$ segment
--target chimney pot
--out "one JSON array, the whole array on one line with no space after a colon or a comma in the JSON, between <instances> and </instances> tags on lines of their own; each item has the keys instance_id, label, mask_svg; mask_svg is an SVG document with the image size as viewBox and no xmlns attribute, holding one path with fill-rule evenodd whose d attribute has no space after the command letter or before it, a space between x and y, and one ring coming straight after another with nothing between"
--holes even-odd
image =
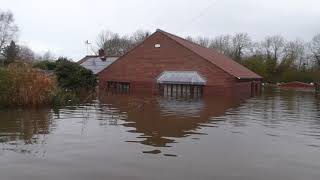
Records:
<instances>
[{"instance_id":1,"label":"chimney pot","mask_svg":"<svg viewBox=\"0 0 320 180\"><path fill-rule=\"evenodd\" d=\"M105 51L103 49L99 49L98 53L101 60L104 61L106 60Z\"/></svg>"}]
</instances>

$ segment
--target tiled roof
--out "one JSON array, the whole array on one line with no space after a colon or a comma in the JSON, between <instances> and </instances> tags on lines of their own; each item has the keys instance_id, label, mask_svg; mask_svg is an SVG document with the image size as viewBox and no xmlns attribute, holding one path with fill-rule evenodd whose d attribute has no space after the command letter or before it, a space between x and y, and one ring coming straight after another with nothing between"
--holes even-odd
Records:
<instances>
[{"instance_id":1,"label":"tiled roof","mask_svg":"<svg viewBox=\"0 0 320 180\"><path fill-rule=\"evenodd\" d=\"M86 56L86 57L79 61L80 65L85 68L91 70L94 74L98 74L99 73L103 70L109 66L119 58L117 57L106 57L106 59L105 61L101 60L101 58L97 56Z\"/></svg>"},{"instance_id":2,"label":"tiled roof","mask_svg":"<svg viewBox=\"0 0 320 180\"><path fill-rule=\"evenodd\" d=\"M79 64L83 63L84 62L88 59L91 58L98 57L100 56L94 55L88 55L86 56L77 62Z\"/></svg>"},{"instance_id":3,"label":"tiled roof","mask_svg":"<svg viewBox=\"0 0 320 180\"><path fill-rule=\"evenodd\" d=\"M230 58L224 55L217 52L213 49L206 48L182 38L177 36L161 30L157 30L157 31L162 33L168 37L179 43L181 45L197 54L215 65L227 73L239 79L262 79L262 77L253 72Z\"/></svg>"},{"instance_id":4,"label":"tiled roof","mask_svg":"<svg viewBox=\"0 0 320 180\"><path fill-rule=\"evenodd\" d=\"M165 72L161 73L157 80L158 83L173 84L184 84L201 85L205 85L206 83L206 81L198 72L194 71L163 71Z\"/></svg>"}]
</instances>

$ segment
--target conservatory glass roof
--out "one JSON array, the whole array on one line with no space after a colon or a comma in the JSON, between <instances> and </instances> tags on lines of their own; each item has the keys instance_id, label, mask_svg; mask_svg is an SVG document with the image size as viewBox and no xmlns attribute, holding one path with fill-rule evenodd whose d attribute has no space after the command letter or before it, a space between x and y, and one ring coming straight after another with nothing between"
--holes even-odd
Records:
<instances>
[{"instance_id":1,"label":"conservatory glass roof","mask_svg":"<svg viewBox=\"0 0 320 180\"><path fill-rule=\"evenodd\" d=\"M200 85L204 85L206 84L206 80L196 71L164 71L164 72L160 74L161 75L157 78L157 82L161 84L181 84Z\"/></svg>"}]
</instances>

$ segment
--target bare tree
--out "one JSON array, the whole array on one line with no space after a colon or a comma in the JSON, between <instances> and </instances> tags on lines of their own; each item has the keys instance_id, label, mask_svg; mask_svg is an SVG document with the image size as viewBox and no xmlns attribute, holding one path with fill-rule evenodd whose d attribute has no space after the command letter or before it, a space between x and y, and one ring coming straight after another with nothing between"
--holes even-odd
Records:
<instances>
[{"instance_id":1,"label":"bare tree","mask_svg":"<svg viewBox=\"0 0 320 180\"><path fill-rule=\"evenodd\" d=\"M206 37L199 37L195 39L190 36L187 36L186 39L193 42L198 44L204 47L212 48L218 51L218 52L231 57L235 59L236 60L240 61L242 57L246 52L247 51L252 51L250 48L252 44L251 38L245 33L239 33L233 36L227 35L222 35L218 36L213 39L210 39Z\"/></svg>"},{"instance_id":2,"label":"bare tree","mask_svg":"<svg viewBox=\"0 0 320 180\"><path fill-rule=\"evenodd\" d=\"M209 47L214 49L218 51L220 53L228 56L232 56L232 44L231 39L233 38L229 35L221 35L216 37L212 40L211 41Z\"/></svg>"},{"instance_id":3,"label":"bare tree","mask_svg":"<svg viewBox=\"0 0 320 180\"><path fill-rule=\"evenodd\" d=\"M138 30L130 36L120 36L119 34L111 32L112 31L102 31L98 36L96 44L97 44L99 50L100 49L104 49L107 56L121 56L128 52L131 49L143 41L148 37L150 36L150 32L146 31Z\"/></svg>"},{"instance_id":4,"label":"bare tree","mask_svg":"<svg viewBox=\"0 0 320 180\"><path fill-rule=\"evenodd\" d=\"M56 59L53 53L48 50L48 51L45 52L42 57L44 61L45 60L52 60Z\"/></svg>"},{"instance_id":5,"label":"bare tree","mask_svg":"<svg viewBox=\"0 0 320 180\"><path fill-rule=\"evenodd\" d=\"M138 30L137 31L133 33L133 34L130 38L133 44L136 45L140 43L150 36L152 34L148 31Z\"/></svg>"},{"instance_id":6,"label":"bare tree","mask_svg":"<svg viewBox=\"0 0 320 180\"><path fill-rule=\"evenodd\" d=\"M99 49L102 48L104 48L105 43L109 40L110 40L112 36L114 36L115 33L114 33L110 31L101 31L98 35L96 42L96 46L97 45Z\"/></svg>"},{"instance_id":7,"label":"bare tree","mask_svg":"<svg viewBox=\"0 0 320 180\"><path fill-rule=\"evenodd\" d=\"M296 40L287 42L284 49L284 59L287 60L289 59L290 60L297 65L298 68L300 69L306 65L307 65L306 59L307 59L305 55L305 43L302 41L298 39Z\"/></svg>"},{"instance_id":8,"label":"bare tree","mask_svg":"<svg viewBox=\"0 0 320 180\"><path fill-rule=\"evenodd\" d=\"M54 55L55 54L51 53L49 50L44 53L42 54L34 54L35 58L34 56L34 60L39 61L53 61L57 59Z\"/></svg>"},{"instance_id":9,"label":"bare tree","mask_svg":"<svg viewBox=\"0 0 320 180\"><path fill-rule=\"evenodd\" d=\"M97 42L98 47L104 49L107 56L120 56L126 53L131 47L131 42L128 38L124 37L120 37L119 34L108 31L104 31L99 34Z\"/></svg>"},{"instance_id":10,"label":"bare tree","mask_svg":"<svg viewBox=\"0 0 320 180\"><path fill-rule=\"evenodd\" d=\"M18 29L17 25L14 22L14 17L12 13L10 11L4 12L0 10L0 53L2 53L5 46L7 46L15 37L17 33Z\"/></svg>"},{"instance_id":11,"label":"bare tree","mask_svg":"<svg viewBox=\"0 0 320 180\"><path fill-rule=\"evenodd\" d=\"M267 58L269 59L273 58L274 60L278 61L279 57L283 51L284 45L285 45L285 41L283 37L279 35L275 35L273 36L267 36L263 42L261 43L262 51Z\"/></svg>"},{"instance_id":12,"label":"bare tree","mask_svg":"<svg viewBox=\"0 0 320 180\"><path fill-rule=\"evenodd\" d=\"M195 40L196 42L196 43L203 47L209 47L210 43L210 39L206 37L199 37Z\"/></svg>"},{"instance_id":13,"label":"bare tree","mask_svg":"<svg viewBox=\"0 0 320 180\"><path fill-rule=\"evenodd\" d=\"M252 43L251 39L247 33L237 33L239 34L235 34L232 38L232 44L233 54L233 58L238 61L241 61L242 57L245 52L245 51L249 49Z\"/></svg>"},{"instance_id":14,"label":"bare tree","mask_svg":"<svg viewBox=\"0 0 320 180\"><path fill-rule=\"evenodd\" d=\"M185 37L185 39L191 42L192 42L196 43L193 37L189 36Z\"/></svg>"},{"instance_id":15,"label":"bare tree","mask_svg":"<svg viewBox=\"0 0 320 180\"><path fill-rule=\"evenodd\" d=\"M314 36L312 40L309 45L309 48L311 52L312 58L315 62L318 68L320 68L320 34L319 34L315 36Z\"/></svg>"},{"instance_id":16,"label":"bare tree","mask_svg":"<svg viewBox=\"0 0 320 180\"><path fill-rule=\"evenodd\" d=\"M26 61L30 62L35 60L35 53L27 46L20 46L22 45L19 46L18 59L21 61Z\"/></svg>"}]
</instances>

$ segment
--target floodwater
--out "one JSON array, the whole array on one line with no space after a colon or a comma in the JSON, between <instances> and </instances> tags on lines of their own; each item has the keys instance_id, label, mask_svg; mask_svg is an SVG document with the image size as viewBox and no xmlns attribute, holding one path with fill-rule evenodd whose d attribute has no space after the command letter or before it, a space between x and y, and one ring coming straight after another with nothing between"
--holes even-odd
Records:
<instances>
[{"instance_id":1,"label":"floodwater","mask_svg":"<svg viewBox=\"0 0 320 180\"><path fill-rule=\"evenodd\" d=\"M76 180L127 179L134 180L153 179L157 180L172 179L192 180L196 179L267 180L273 179L290 180L311 180L320 179L320 98L315 96L312 92L300 92L266 89L261 96L248 99L244 101L216 97L194 100L182 100L159 98L145 98L130 96L107 96L101 97L91 103L87 103L76 107L67 107L59 109L0 110L0 180L18 179L31 180L52 180L61 179Z\"/></svg>"}]
</instances>

